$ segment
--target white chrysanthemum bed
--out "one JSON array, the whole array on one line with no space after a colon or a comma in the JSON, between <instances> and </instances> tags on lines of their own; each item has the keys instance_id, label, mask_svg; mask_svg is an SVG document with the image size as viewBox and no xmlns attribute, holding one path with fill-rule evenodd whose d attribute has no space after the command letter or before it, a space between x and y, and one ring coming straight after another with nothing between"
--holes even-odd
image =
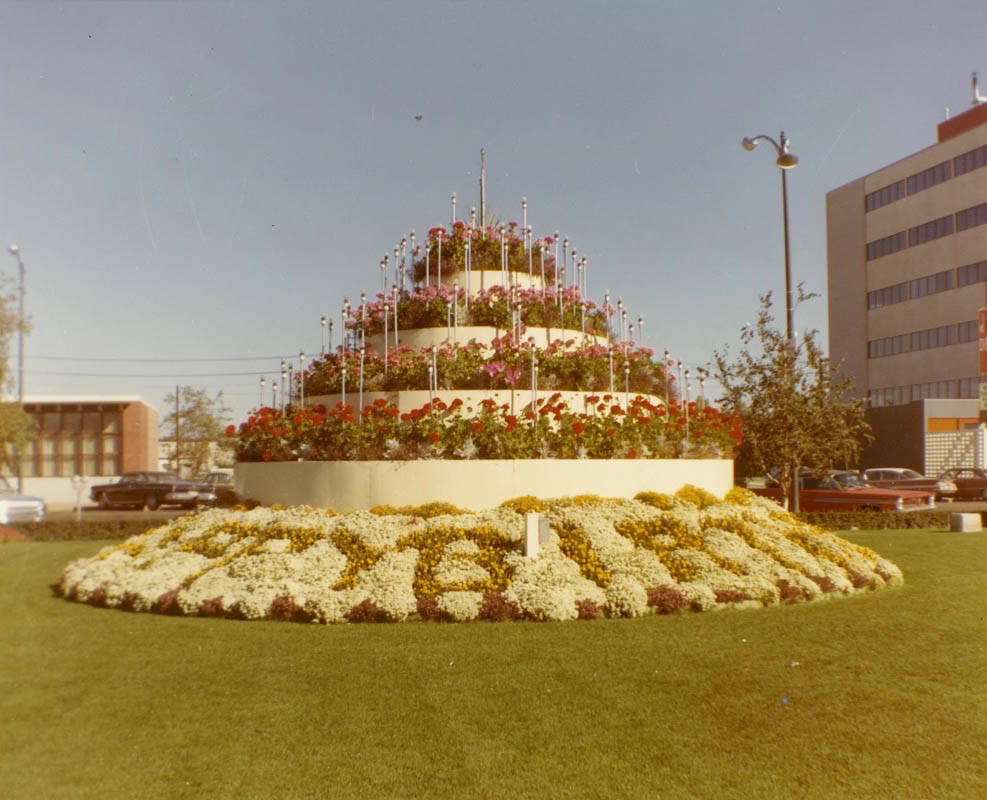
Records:
<instances>
[{"instance_id":1,"label":"white chrysanthemum bed","mask_svg":"<svg viewBox=\"0 0 987 800\"><path fill-rule=\"evenodd\" d=\"M742 490L732 490L723 501L691 486L673 496L644 493L635 501L580 497L546 501L523 497L492 510L475 513L437 513L436 505L412 509L378 509L343 515L305 508L258 508L251 510L215 510L178 519L67 565L58 583L65 598L125 610L191 615L320 622L401 621L412 618L462 621L523 619L559 620L768 605L812 600L901 584L900 568L870 550L796 520L773 503ZM552 533L534 558L522 555L526 511L538 511L548 518Z\"/></svg>"}]
</instances>

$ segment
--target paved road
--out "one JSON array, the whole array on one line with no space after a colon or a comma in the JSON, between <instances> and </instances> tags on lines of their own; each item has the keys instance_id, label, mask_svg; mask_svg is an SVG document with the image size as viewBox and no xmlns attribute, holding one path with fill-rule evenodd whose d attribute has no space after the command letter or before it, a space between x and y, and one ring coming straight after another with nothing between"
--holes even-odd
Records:
<instances>
[{"instance_id":1,"label":"paved road","mask_svg":"<svg viewBox=\"0 0 987 800\"><path fill-rule=\"evenodd\" d=\"M94 507L83 507L81 518L85 521L94 521L128 519L142 519L152 522L161 522L189 512L181 509L169 509L150 511L146 511L126 509L110 510L105 511ZM75 520L77 511L72 510L49 510L48 518L54 520Z\"/></svg>"}]
</instances>

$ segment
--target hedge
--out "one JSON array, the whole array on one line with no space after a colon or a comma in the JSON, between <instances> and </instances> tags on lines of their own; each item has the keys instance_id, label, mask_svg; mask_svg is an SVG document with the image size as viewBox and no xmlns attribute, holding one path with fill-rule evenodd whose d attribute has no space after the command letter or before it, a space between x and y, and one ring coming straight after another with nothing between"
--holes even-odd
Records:
<instances>
[{"instance_id":1,"label":"hedge","mask_svg":"<svg viewBox=\"0 0 987 800\"><path fill-rule=\"evenodd\" d=\"M949 511L931 510L900 513L875 511L841 512L801 512L794 515L799 519L827 530L839 530L864 529L868 530L913 529L949 529Z\"/></svg>"}]
</instances>

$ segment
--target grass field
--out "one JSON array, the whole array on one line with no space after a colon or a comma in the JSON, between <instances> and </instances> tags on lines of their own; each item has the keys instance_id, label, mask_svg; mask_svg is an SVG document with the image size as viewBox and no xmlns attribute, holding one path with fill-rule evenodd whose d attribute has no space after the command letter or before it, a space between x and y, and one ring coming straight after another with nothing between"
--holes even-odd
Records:
<instances>
[{"instance_id":1,"label":"grass field","mask_svg":"<svg viewBox=\"0 0 987 800\"><path fill-rule=\"evenodd\" d=\"M898 563L905 572L905 587L826 602L752 610L574 623L430 624L315 626L130 614L64 602L49 589L67 560L97 551L97 541L0 545L0 795L6 798L391 798L835 798L984 798L987 787L987 535L898 531L845 534Z\"/></svg>"}]
</instances>

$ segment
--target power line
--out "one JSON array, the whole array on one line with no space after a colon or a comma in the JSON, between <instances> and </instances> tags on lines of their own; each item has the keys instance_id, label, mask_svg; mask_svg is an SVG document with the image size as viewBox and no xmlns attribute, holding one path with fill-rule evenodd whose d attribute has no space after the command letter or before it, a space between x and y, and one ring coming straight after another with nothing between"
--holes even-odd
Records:
<instances>
[{"instance_id":1,"label":"power line","mask_svg":"<svg viewBox=\"0 0 987 800\"><path fill-rule=\"evenodd\" d=\"M171 373L167 374L99 373L66 372L58 371L28 371L27 375L39 375L73 377L104 378L130 378L137 379L160 378L186 378L197 377L208 378L269 375L278 371L273 369L268 371L250 372L208 373Z\"/></svg>"},{"instance_id":2,"label":"power line","mask_svg":"<svg viewBox=\"0 0 987 800\"><path fill-rule=\"evenodd\" d=\"M202 358L132 358L56 356L25 354L25 359L66 361L104 362L127 363L176 363L209 362L248 361L269 360L278 360L296 357L289 354L283 355L248 357Z\"/></svg>"}]
</instances>

